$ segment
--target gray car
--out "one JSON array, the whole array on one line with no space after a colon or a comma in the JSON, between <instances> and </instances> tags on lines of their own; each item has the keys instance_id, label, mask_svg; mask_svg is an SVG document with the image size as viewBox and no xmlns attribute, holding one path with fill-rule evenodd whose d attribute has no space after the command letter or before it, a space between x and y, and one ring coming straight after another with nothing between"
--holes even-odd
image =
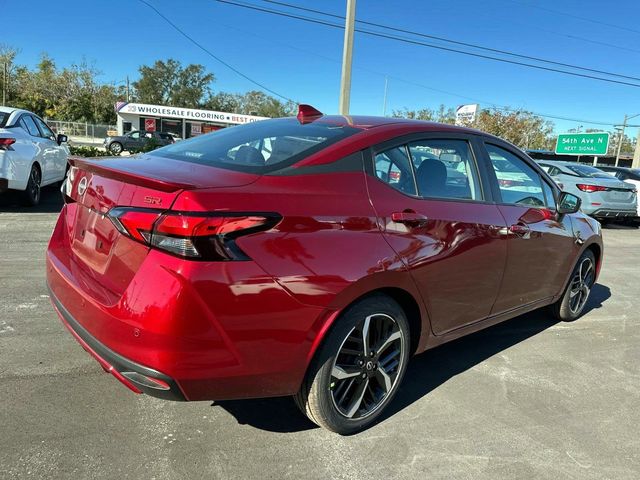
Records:
<instances>
[{"instance_id":1,"label":"gray car","mask_svg":"<svg viewBox=\"0 0 640 480\"><path fill-rule=\"evenodd\" d=\"M635 218L637 214L636 199L637 192L634 185L621 181L613 176L592 166L570 162L540 160L536 162L554 179L561 189L580 197L582 201L582 212L600 220L607 219L628 219Z\"/></svg>"},{"instance_id":2,"label":"gray car","mask_svg":"<svg viewBox=\"0 0 640 480\"><path fill-rule=\"evenodd\" d=\"M108 137L104 140L104 146L106 150L115 155L118 155L124 151L135 152L143 150L151 141L157 146L164 146L176 142L170 134L162 132L148 132L136 130L120 136Z\"/></svg>"}]
</instances>

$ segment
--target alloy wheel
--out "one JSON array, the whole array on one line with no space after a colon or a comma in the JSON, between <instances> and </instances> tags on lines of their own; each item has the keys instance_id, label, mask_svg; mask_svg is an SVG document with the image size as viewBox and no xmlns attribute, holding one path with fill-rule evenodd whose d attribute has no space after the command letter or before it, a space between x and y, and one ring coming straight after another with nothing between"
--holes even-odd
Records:
<instances>
[{"instance_id":1,"label":"alloy wheel","mask_svg":"<svg viewBox=\"0 0 640 480\"><path fill-rule=\"evenodd\" d=\"M386 314L378 313L366 317L347 335L339 350L332 367L330 388L333 405L341 415L350 419L361 419L373 414L384 402L396 385L398 378L398 373L402 371L402 366L406 344L403 332L393 318Z\"/></svg>"},{"instance_id":2,"label":"alloy wheel","mask_svg":"<svg viewBox=\"0 0 640 480\"><path fill-rule=\"evenodd\" d=\"M29 183L28 187L30 196L33 202L36 203L39 201L41 191L41 185L40 174L38 169L34 167L31 171L30 176Z\"/></svg>"},{"instance_id":3,"label":"alloy wheel","mask_svg":"<svg viewBox=\"0 0 640 480\"><path fill-rule=\"evenodd\" d=\"M570 291L569 306L571 313L576 314L582 310L588 299L592 285L593 285L595 272L593 262L591 258L585 256L581 261L576 273L572 279L571 284Z\"/></svg>"}]
</instances>

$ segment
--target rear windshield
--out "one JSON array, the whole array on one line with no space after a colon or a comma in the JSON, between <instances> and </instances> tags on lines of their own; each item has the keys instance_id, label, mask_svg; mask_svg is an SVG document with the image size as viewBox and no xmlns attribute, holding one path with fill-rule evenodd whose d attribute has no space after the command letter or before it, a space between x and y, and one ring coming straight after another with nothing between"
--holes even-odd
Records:
<instances>
[{"instance_id":1,"label":"rear windshield","mask_svg":"<svg viewBox=\"0 0 640 480\"><path fill-rule=\"evenodd\" d=\"M310 155L359 131L354 127L315 123L303 124L292 118L258 121L247 125L230 127L174 144L154 151L154 155L200 164L256 173L263 173L280 169L293 164Z\"/></svg>"},{"instance_id":2,"label":"rear windshield","mask_svg":"<svg viewBox=\"0 0 640 480\"><path fill-rule=\"evenodd\" d=\"M579 166L578 165L574 166L573 165L565 167L581 177L594 178L610 178L613 176L594 167L587 166L583 165Z\"/></svg>"},{"instance_id":3,"label":"rear windshield","mask_svg":"<svg viewBox=\"0 0 640 480\"><path fill-rule=\"evenodd\" d=\"M7 121L8 121L9 115L9 113L5 112L0 112L0 127L4 127L5 126Z\"/></svg>"}]
</instances>

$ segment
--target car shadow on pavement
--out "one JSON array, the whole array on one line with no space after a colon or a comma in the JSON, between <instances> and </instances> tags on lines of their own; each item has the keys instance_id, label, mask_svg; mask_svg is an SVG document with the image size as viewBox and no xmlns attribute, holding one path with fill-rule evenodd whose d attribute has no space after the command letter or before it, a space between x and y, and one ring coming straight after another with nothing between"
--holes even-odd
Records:
<instances>
[{"instance_id":1,"label":"car shadow on pavement","mask_svg":"<svg viewBox=\"0 0 640 480\"><path fill-rule=\"evenodd\" d=\"M34 207L24 206L21 192L13 191L8 191L0 194L0 213L6 212L11 213L57 213L62 209L63 201L59 186L55 185L43 187L41 191L41 199L40 204Z\"/></svg>"},{"instance_id":2,"label":"car shadow on pavement","mask_svg":"<svg viewBox=\"0 0 640 480\"><path fill-rule=\"evenodd\" d=\"M547 309L543 308L448 343L414 357L409 365L402 384L394 400L389 405L376 423L383 422L410 405L419 400L455 376L466 371L493 356L559 323ZM318 428L299 411L291 397L258 399L214 402L213 406L219 406L235 417L239 424L250 425L259 429L279 433L289 433ZM598 308L611 296L610 288L601 284L595 284L585 309L585 313Z\"/></svg>"}]
</instances>

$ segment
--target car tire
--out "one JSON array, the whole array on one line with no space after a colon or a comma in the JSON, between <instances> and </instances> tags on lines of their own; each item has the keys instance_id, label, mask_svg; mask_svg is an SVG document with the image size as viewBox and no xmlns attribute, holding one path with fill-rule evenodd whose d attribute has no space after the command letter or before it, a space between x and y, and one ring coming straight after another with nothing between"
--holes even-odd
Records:
<instances>
[{"instance_id":1,"label":"car tire","mask_svg":"<svg viewBox=\"0 0 640 480\"><path fill-rule=\"evenodd\" d=\"M575 320L581 316L588 300L589 295L595 281L596 263L595 256L591 250L586 250L580 257L573 270L568 284L562 296L556 303L551 306L553 315L559 320L569 322Z\"/></svg>"},{"instance_id":2,"label":"car tire","mask_svg":"<svg viewBox=\"0 0 640 480\"><path fill-rule=\"evenodd\" d=\"M35 206L40 203L41 193L41 173L40 169L37 164L33 164L30 172L28 180L26 189L23 193L23 203L27 206Z\"/></svg>"},{"instance_id":3,"label":"car tire","mask_svg":"<svg viewBox=\"0 0 640 480\"><path fill-rule=\"evenodd\" d=\"M395 395L406 370L411 346L409 323L403 310L398 303L386 295L376 294L358 301L346 309L336 321L311 362L300 390L295 396L295 402L311 421L331 431L344 435L353 434L372 425Z\"/></svg>"},{"instance_id":4,"label":"car tire","mask_svg":"<svg viewBox=\"0 0 640 480\"><path fill-rule=\"evenodd\" d=\"M123 145L119 142L112 142L109 146L109 151L114 155L120 155L123 151Z\"/></svg>"}]
</instances>

